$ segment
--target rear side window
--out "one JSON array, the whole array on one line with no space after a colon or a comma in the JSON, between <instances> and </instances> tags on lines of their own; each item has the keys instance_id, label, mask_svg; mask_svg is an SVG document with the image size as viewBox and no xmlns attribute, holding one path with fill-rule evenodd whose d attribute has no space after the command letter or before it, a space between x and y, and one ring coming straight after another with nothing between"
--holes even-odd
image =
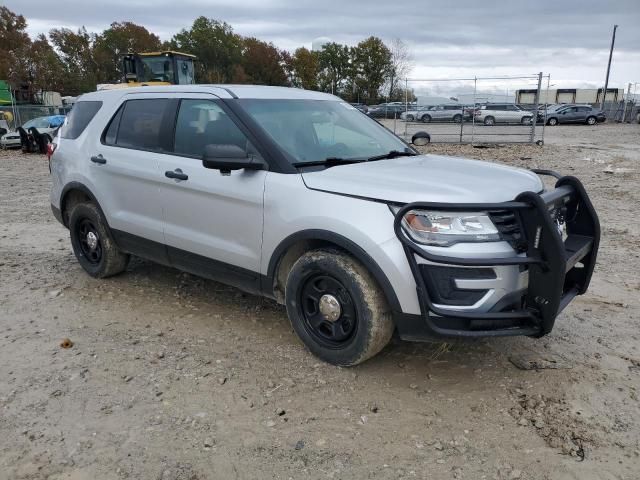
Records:
<instances>
[{"instance_id":1,"label":"rear side window","mask_svg":"<svg viewBox=\"0 0 640 480\"><path fill-rule=\"evenodd\" d=\"M160 135L164 115L169 103L169 99L139 99L127 101L113 119L105 135L105 143L127 148L146 150L161 150L166 141L161 141Z\"/></svg>"},{"instance_id":2,"label":"rear side window","mask_svg":"<svg viewBox=\"0 0 640 480\"><path fill-rule=\"evenodd\" d=\"M61 138L71 139L75 139L79 137L102 106L102 101L81 101L74 104L72 109L67 118L67 123L61 134Z\"/></svg>"}]
</instances>

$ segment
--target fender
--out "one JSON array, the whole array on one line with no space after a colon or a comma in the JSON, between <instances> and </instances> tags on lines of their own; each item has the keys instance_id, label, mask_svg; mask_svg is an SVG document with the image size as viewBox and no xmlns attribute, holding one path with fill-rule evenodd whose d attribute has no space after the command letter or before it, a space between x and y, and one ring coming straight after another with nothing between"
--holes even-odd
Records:
<instances>
[{"instance_id":1,"label":"fender","mask_svg":"<svg viewBox=\"0 0 640 480\"><path fill-rule=\"evenodd\" d=\"M334 232L318 229L310 229L297 232L283 239L273 252L270 259L266 277L263 277L263 292L269 294L273 291L273 284L276 274L276 270L281 260L289 248L293 245L301 241L310 240L318 240L333 243L350 254L364 265L373 276L382 289L388 302L390 307L393 312L401 312L402 310L399 302L391 284L386 275L371 256L361 247L354 242L347 238Z\"/></svg>"},{"instance_id":2,"label":"fender","mask_svg":"<svg viewBox=\"0 0 640 480\"><path fill-rule=\"evenodd\" d=\"M82 192L88 196L92 202L96 204L102 216L108 224L107 220L96 197L90 189L85 185L77 181L71 181L64 186L61 193L59 201L60 208L60 212L62 220L63 225L68 228L68 225L65 223L63 214L64 200L68 192L72 190L78 190Z\"/></svg>"}]
</instances>

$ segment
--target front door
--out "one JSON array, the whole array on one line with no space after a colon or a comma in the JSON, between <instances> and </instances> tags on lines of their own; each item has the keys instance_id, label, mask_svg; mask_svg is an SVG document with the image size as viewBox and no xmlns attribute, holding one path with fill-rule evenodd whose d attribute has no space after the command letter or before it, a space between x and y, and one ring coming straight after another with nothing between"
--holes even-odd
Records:
<instances>
[{"instance_id":1,"label":"front door","mask_svg":"<svg viewBox=\"0 0 640 480\"><path fill-rule=\"evenodd\" d=\"M206 145L219 144L236 145L244 149L251 155L258 155L244 134L217 98L212 95L205 97L184 95L180 102L176 121L173 154L159 158L159 172L162 177L161 197L165 223L164 232L170 260L176 267L250 290L258 290L263 220L263 196L266 171L252 171L238 170L225 175L218 170L207 169L203 166L202 158Z\"/></svg>"}]
</instances>

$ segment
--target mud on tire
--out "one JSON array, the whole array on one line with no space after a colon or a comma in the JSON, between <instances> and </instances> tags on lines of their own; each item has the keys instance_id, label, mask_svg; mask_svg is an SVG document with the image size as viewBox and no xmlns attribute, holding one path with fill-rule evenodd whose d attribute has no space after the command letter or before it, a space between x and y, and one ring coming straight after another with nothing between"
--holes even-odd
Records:
<instances>
[{"instance_id":1,"label":"mud on tire","mask_svg":"<svg viewBox=\"0 0 640 480\"><path fill-rule=\"evenodd\" d=\"M348 254L338 250L324 249L307 252L297 260L289 273L286 284L285 301L288 315L294 329L307 348L316 356L329 363L341 366L352 366L361 363L377 354L390 340L394 330L394 326L389 307L382 291L366 268ZM331 320L322 315L320 305L323 296L338 300L339 317Z\"/></svg>"},{"instance_id":2,"label":"mud on tire","mask_svg":"<svg viewBox=\"0 0 640 480\"><path fill-rule=\"evenodd\" d=\"M71 242L74 253L80 264L89 275L96 278L103 278L115 275L125 270L129 260L129 256L118 249L99 208L93 203L80 203L73 206L69 216L69 226Z\"/></svg>"}]
</instances>

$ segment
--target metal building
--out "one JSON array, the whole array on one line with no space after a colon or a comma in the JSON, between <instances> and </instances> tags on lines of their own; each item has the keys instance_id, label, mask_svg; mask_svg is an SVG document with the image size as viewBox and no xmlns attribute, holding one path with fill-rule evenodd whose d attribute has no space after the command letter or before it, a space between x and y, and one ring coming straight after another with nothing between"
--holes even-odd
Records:
<instances>
[{"instance_id":1,"label":"metal building","mask_svg":"<svg viewBox=\"0 0 640 480\"><path fill-rule=\"evenodd\" d=\"M575 103L586 104L599 104L602 98L603 88L595 89L577 89L559 89L541 90L539 104L546 104ZM523 89L516 91L516 103L520 104L529 105L535 104L536 89ZM624 90L615 88L607 88L605 102L617 102L623 100Z\"/></svg>"}]
</instances>

